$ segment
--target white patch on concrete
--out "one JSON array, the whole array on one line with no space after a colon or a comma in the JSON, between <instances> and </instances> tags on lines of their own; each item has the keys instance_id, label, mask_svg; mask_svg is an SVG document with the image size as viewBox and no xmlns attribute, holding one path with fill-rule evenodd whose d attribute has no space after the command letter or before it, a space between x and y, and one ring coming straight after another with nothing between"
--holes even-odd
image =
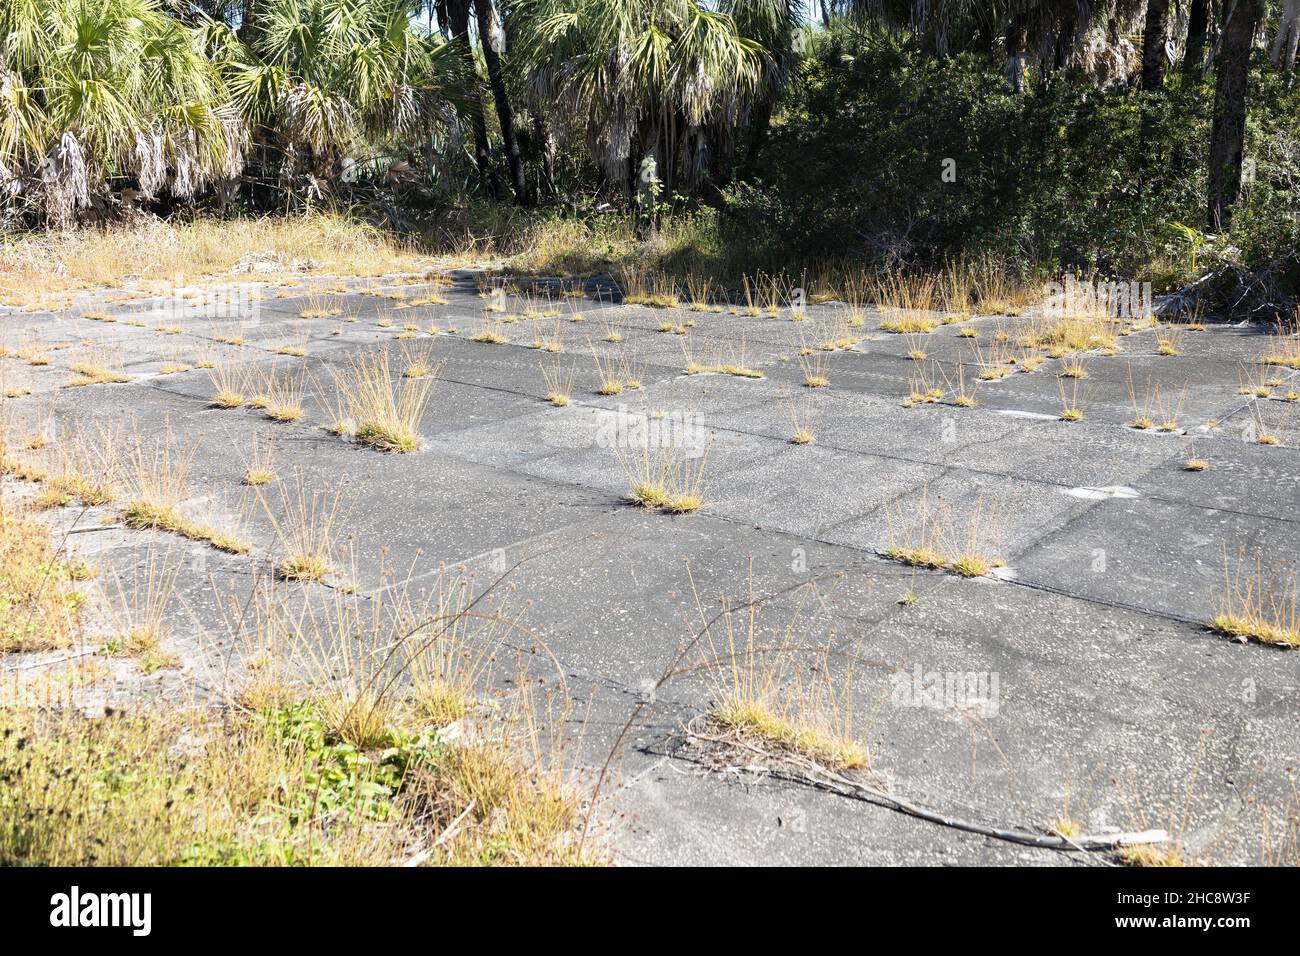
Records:
<instances>
[{"instance_id":1,"label":"white patch on concrete","mask_svg":"<svg viewBox=\"0 0 1300 956\"><path fill-rule=\"evenodd\" d=\"M1101 500L1113 498L1133 499L1140 497L1139 492L1129 486L1108 486L1102 487L1082 486L1065 490L1064 493L1078 498L1089 500Z\"/></svg>"},{"instance_id":2,"label":"white patch on concrete","mask_svg":"<svg viewBox=\"0 0 1300 956\"><path fill-rule=\"evenodd\" d=\"M1054 421L1059 420L1059 416L1055 415L1018 410L998 410L1000 414L1012 417Z\"/></svg>"}]
</instances>

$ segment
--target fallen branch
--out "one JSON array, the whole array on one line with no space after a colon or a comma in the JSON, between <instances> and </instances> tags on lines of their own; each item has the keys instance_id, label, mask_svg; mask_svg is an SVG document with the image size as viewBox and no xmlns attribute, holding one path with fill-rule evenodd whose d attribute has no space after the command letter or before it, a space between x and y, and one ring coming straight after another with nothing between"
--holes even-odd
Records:
<instances>
[{"instance_id":1,"label":"fallen branch","mask_svg":"<svg viewBox=\"0 0 1300 956\"><path fill-rule=\"evenodd\" d=\"M464 810L452 821L433 844L435 848L442 845L454 837L459 831L461 824L474 809L477 801L471 800Z\"/></svg>"},{"instance_id":2,"label":"fallen branch","mask_svg":"<svg viewBox=\"0 0 1300 956\"><path fill-rule=\"evenodd\" d=\"M1071 837L1043 835L1026 831L993 827L934 811L838 773L806 757L787 751L777 753L762 748L739 736L716 736L703 733L693 726L687 726L689 735L698 740L745 749L768 759L792 764L802 770L803 774L787 772L767 766L764 771L793 782L811 784L838 794L882 806L928 822L1017 844L1045 849L1072 851L1114 850L1118 847L1168 842L1168 833L1162 829Z\"/></svg>"},{"instance_id":3,"label":"fallen branch","mask_svg":"<svg viewBox=\"0 0 1300 956\"><path fill-rule=\"evenodd\" d=\"M467 806L444 830L429 848L419 851L400 865L404 868L411 868L420 866L431 858L433 850L444 844L458 833L460 825L475 807L476 802L472 800Z\"/></svg>"}]
</instances>

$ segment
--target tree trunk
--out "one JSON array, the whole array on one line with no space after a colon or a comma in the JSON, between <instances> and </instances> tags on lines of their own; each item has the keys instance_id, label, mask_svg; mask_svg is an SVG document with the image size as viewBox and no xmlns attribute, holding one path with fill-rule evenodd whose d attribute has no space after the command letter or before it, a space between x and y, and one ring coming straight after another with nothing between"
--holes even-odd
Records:
<instances>
[{"instance_id":1,"label":"tree trunk","mask_svg":"<svg viewBox=\"0 0 1300 956\"><path fill-rule=\"evenodd\" d=\"M1055 70L1063 70L1069 66L1074 54L1078 40L1077 36L1079 11L1077 7L1071 7L1063 13L1055 44L1055 52L1053 64Z\"/></svg>"},{"instance_id":2,"label":"tree trunk","mask_svg":"<svg viewBox=\"0 0 1300 956\"><path fill-rule=\"evenodd\" d=\"M1006 49L1007 57L1003 73L1012 83L1014 89L1017 94L1023 93L1024 76L1026 65L1026 53L1028 38L1028 24L1025 16L1018 13L1012 16L1006 35Z\"/></svg>"},{"instance_id":3,"label":"tree trunk","mask_svg":"<svg viewBox=\"0 0 1300 956\"><path fill-rule=\"evenodd\" d=\"M478 84L474 81L465 106L469 114L474 142L476 163L482 188L493 198L499 197L499 188L491 162L491 155L481 100L478 94ZM469 38L469 0L446 0L447 17L453 42L457 44L468 76L477 81L477 74Z\"/></svg>"},{"instance_id":4,"label":"tree trunk","mask_svg":"<svg viewBox=\"0 0 1300 956\"><path fill-rule=\"evenodd\" d=\"M749 155L747 159L752 162L769 142L774 105L772 98L763 95L751 109L749 120L748 151Z\"/></svg>"},{"instance_id":5,"label":"tree trunk","mask_svg":"<svg viewBox=\"0 0 1300 956\"><path fill-rule=\"evenodd\" d=\"M543 179L550 194L554 196L557 191L555 180L555 142L542 108L542 104L538 102L532 107L534 133L542 161Z\"/></svg>"},{"instance_id":6,"label":"tree trunk","mask_svg":"<svg viewBox=\"0 0 1300 956\"><path fill-rule=\"evenodd\" d=\"M1143 38L1141 83L1142 89L1150 91L1160 89L1163 83L1167 59L1166 52L1169 12L1169 0L1148 0Z\"/></svg>"},{"instance_id":7,"label":"tree trunk","mask_svg":"<svg viewBox=\"0 0 1300 956\"><path fill-rule=\"evenodd\" d=\"M1223 27L1218 57L1214 109L1210 141L1208 177L1208 223L1212 230L1223 230L1229 226L1234 208L1240 196L1247 101L1249 63L1255 34L1263 14L1266 0L1237 0Z\"/></svg>"},{"instance_id":8,"label":"tree trunk","mask_svg":"<svg viewBox=\"0 0 1300 956\"><path fill-rule=\"evenodd\" d=\"M1273 65L1289 73L1294 70L1297 54L1297 49L1300 44L1300 0L1287 0L1280 15L1278 29L1270 54Z\"/></svg>"},{"instance_id":9,"label":"tree trunk","mask_svg":"<svg viewBox=\"0 0 1300 956\"><path fill-rule=\"evenodd\" d=\"M1189 10L1187 37L1183 62L1184 71L1190 73L1201 70L1204 66L1205 52L1209 18L1209 0L1192 0Z\"/></svg>"},{"instance_id":10,"label":"tree trunk","mask_svg":"<svg viewBox=\"0 0 1300 956\"><path fill-rule=\"evenodd\" d=\"M529 201L521 154L514 126L513 110L510 105L503 75L500 54L501 41L505 34L495 31L496 15L492 0L474 0L479 36L511 175L516 201L519 206L527 206Z\"/></svg>"}]
</instances>

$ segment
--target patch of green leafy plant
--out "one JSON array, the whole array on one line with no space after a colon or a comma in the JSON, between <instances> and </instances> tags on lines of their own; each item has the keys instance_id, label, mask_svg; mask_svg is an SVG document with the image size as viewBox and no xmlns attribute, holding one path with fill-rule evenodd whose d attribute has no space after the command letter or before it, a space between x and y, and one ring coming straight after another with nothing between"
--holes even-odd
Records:
<instances>
[{"instance_id":1,"label":"patch of green leafy plant","mask_svg":"<svg viewBox=\"0 0 1300 956\"><path fill-rule=\"evenodd\" d=\"M423 766L431 766L437 756L439 745L435 734L407 735L394 731L386 748L376 753L368 753L347 742L332 738L318 710L309 701L263 714L285 746L299 750L303 763L303 778L300 786L292 788L282 808L292 826L298 825L315 815L342 816L352 820L387 820L392 810L393 802L409 772Z\"/></svg>"}]
</instances>

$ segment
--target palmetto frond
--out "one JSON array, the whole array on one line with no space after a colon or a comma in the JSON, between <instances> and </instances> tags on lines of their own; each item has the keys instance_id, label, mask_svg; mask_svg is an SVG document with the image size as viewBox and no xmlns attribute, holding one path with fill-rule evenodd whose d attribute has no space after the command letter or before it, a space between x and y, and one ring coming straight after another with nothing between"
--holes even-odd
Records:
<instances>
[{"instance_id":1,"label":"palmetto frond","mask_svg":"<svg viewBox=\"0 0 1300 956\"><path fill-rule=\"evenodd\" d=\"M508 29L516 43L516 53L531 89L554 97L587 122L588 139L597 160L612 179L624 175L634 141L647 125L657 129L684 127L679 132L734 122L740 110L761 92L771 65L771 53L760 40L743 35L729 10L691 0L517 0L506 7Z\"/></svg>"},{"instance_id":2,"label":"palmetto frond","mask_svg":"<svg viewBox=\"0 0 1300 956\"><path fill-rule=\"evenodd\" d=\"M417 0L273 0L261 11L255 38L249 49L228 51L223 69L237 104L248 118L282 139L288 153L301 161L309 153L312 176L326 175L362 137L393 143L412 141L446 119L446 107L458 83L455 62L441 39L422 35L412 26Z\"/></svg>"},{"instance_id":3,"label":"palmetto frond","mask_svg":"<svg viewBox=\"0 0 1300 956\"><path fill-rule=\"evenodd\" d=\"M29 167L34 157L41 155L46 145L45 140L48 118L37 91L23 82L23 78L17 73L6 71L0 75L0 162L4 162L10 171L5 175L12 176L15 170Z\"/></svg>"},{"instance_id":4,"label":"palmetto frond","mask_svg":"<svg viewBox=\"0 0 1300 956\"><path fill-rule=\"evenodd\" d=\"M154 0L12 0L0 7L0 165L11 182L10 195L24 192L44 205L51 218L67 221L115 178L136 176L146 194L170 187L179 195L190 195L215 177L238 172L243 130L229 122L228 95L219 73L206 54L202 31L184 26L164 13Z\"/></svg>"}]
</instances>

